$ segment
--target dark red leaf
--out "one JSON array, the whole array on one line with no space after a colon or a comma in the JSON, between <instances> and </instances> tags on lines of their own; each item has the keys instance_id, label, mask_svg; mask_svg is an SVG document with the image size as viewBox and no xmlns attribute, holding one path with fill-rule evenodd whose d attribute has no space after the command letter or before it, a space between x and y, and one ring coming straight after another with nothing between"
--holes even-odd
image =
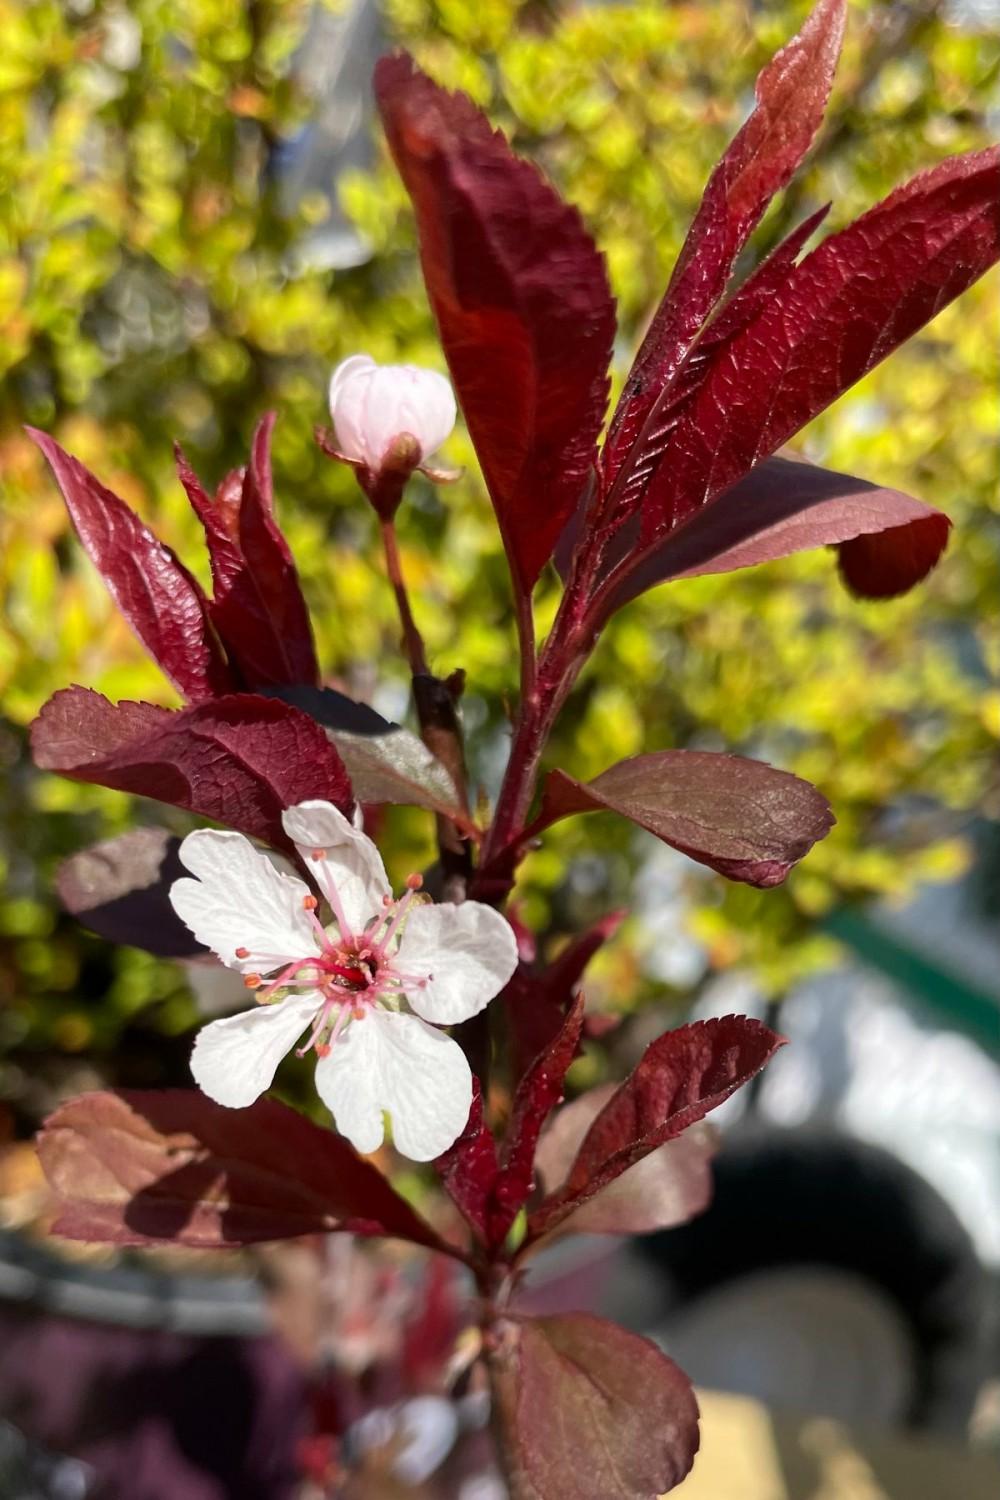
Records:
<instances>
[{"instance_id":1,"label":"dark red leaf","mask_svg":"<svg viewBox=\"0 0 1000 1500\"><path fill-rule=\"evenodd\" d=\"M724 292L737 257L776 192L787 183L810 146L824 115L842 41L845 19L845 0L819 0L800 33L767 64L756 81L756 106L715 169L675 267L668 289L641 347L614 416L602 459L603 480L609 485L628 459L629 469L619 501L627 507L630 491L637 498L645 483L646 467L635 462L643 454L629 452L678 370L687 350Z\"/></svg>"},{"instance_id":2,"label":"dark red leaf","mask_svg":"<svg viewBox=\"0 0 1000 1500\"><path fill-rule=\"evenodd\" d=\"M277 700L248 695L232 695L176 712L145 703L125 702L114 705L94 691L72 686L53 695L32 726L32 745L37 765L70 777L154 798L214 820L283 848L292 848L281 827L281 810L311 798L324 799L349 812L353 804L350 783L338 755L319 726L305 714Z\"/></svg>"},{"instance_id":3,"label":"dark red leaf","mask_svg":"<svg viewBox=\"0 0 1000 1500\"><path fill-rule=\"evenodd\" d=\"M424 277L457 393L494 505L515 580L524 591L534 584L591 474L607 398L607 372L616 322L604 265L575 209L563 203L532 164L518 159L467 97L438 89L404 54L381 59L376 69L375 88L389 143L416 212Z\"/></svg>"},{"instance_id":4,"label":"dark red leaf","mask_svg":"<svg viewBox=\"0 0 1000 1500\"><path fill-rule=\"evenodd\" d=\"M322 725L346 767L357 799L364 804L388 803L423 807L447 817L466 830L474 829L449 770L415 734L394 722L386 719L368 705L352 699L331 688L297 687L277 689L273 695L305 712Z\"/></svg>"},{"instance_id":5,"label":"dark red leaf","mask_svg":"<svg viewBox=\"0 0 1000 1500\"><path fill-rule=\"evenodd\" d=\"M646 1156L590 1198L556 1226L560 1234L575 1233L622 1235L643 1234L683 1224L707 1209L712 1193L711 1162L717 1148L717 1133L706 1122L696 1123ZM555 1195L564 1184L590 1126L615 1092L616 1084L609 1083L588 1091L557 1111L541 1135L535 1157L535 1171L546 1195Z\"/></svg>"},{"instance_id":6,"label":"dark red leaf","mask_svg":"<svg viewBox=\"0 0 1000 1500\"><path fill-rule=\"evenodd\" d=\"M498 1170L495 1140L484 1120L480 1080L473 1075L473 1098L468 1122L462 1134L444 1154L436 1160L435 1166L445 1188L466 1219L484 1242L488 1239L488 1217L492 1193Z\"/></svg>"},{"instance_id":7,"label":"dark red leaf","mask_svg":"<svg viewBox=\"0 0 1000 1500\"><path fill-rule=\"evenodd\" d=\"M539 1206L529 1217L529 1233L533 1239L547 1232L625 1171L699 1120L757 1073L785 1041L760 1022L741 1016L728 1016L676 1028L652 1043L629 1078L617 1090L588 1131L563 1187Z\"/></svg>"},{"instance_id":8,"label":"dark red leaf","mask_svg":"<svg viewBox=\"0 0 1000 1500\"><path fill-rule=\"evenodd\" d=\"M516 1084L530 1066L551 1044L561 1029L587 964L600 948L615 934L624 918L625 911L616 911L603 918L575 939L550 963L538 969L523 961L500 998L506 1014L512 1079Z\"/></svg>"},{"instance_id":9,"label":"dark red leaf","mask_svg":"<svg viewBox=\"0 0 1000 1500\"><path fill-rule=\"evenodd\" d=\"M235 686L210 621L207 601L198 583L169 548L159 541L122 500L102 485L77 459L66 453L54 439L30 426L27 431L45 456L62 493L77 534L130 626L181 694L196 701L227 692Z\"/></svg>"},{"instance_id":10,"label":"dark red leaf","mask_svg":"<svg viewBox=\"0 0 1000 1500\"><path fill-rule=\"evenodd\" d=\"M363 1235L388 1235L440 1250L447 1248L371 1164L359 1158L344 1138L313 1124L278 1101L263 1098L247 1109L224 1109L196 1090L136 1091L85 1093L62 1106L47 1121L37 1141L41 1162L61 1208L53 1231L68 1238L131 1245L178 1244L200 1248L219 1248L340 1229Z\"/></svg>"},{"instance_id":11,"label":"dark red leaf","mask_svg":"<svg viewBox=\"0 0 1000 1500\"><path fill-rule=\"evenodd\" d=\"M274 518L269 449L275 414L269 412L259 423L254 439L251 462L247 469L228 476L213 499L208 496L179 448L175 450L179 477L204 528L212 567L214 596L210 606L212 619L246 685L253 687L299 683L316 684L318 673L309 618L292 555Z\"/></svg>"},{"instance_id":12,"label":"dark red leaf","mask_svg":"<svg viewBox=\"0 0 1000 1500\"><path fill-rule=\"evenodd\" d=\"M177 857L181 840L161 828L138 828L75 853L60 865L55 881L62 904L85 926L113 943L133 945L167 958L193 958L207 953L172 909L168 894L172 882L187 873Z\"/></svg>"},{"instance_id":13,"label":"dark red leaf","mask_svg":"<svg viewBox=\"0 0 1000 1500\"><path fill-rule=\"evenodd\" d=\"M546 825L571 814L607 809L618 813L727 878L766 888L783 882L789 871L833 825L834 819L826 799L808 782L766 764L738 756L712 752L677 750L650 753L622 761L584 785L558 769L547 776L540 819Z\"/></svg>"},{"instance_id":14,"label":"dark red leaf","mask_svg":"<svg viewBox=\"0 0 1000 1500\"><path fill-rule=\"evenodd\" d=\"M887 595L905 591L932 569L946 544L951 523L946 516L903 493L791 458L771 457L656 542L638 565L623 572L621 584L610 591L602 611L603 618L652 586L669 580L729 571L759 564L825 544L848 543L841 553L841 567L857 593Z\"/></svg>"},{"instance_id":15,"label":"dark red leaf","mask_svg":"<svg viewBox=\"0 0 1000 1500\"><path fill-rule=\"evenodd\" d=\"M863 534L842 543L838 549L840 572L849 589L860 598L887 599L905 593L933 569L947 544L951 521L941 513L929 509L925 515L907 523L889 528L879 533Z\"/></svg>"},{"instance_id":16,"label":"dark red leaf","mask_svg":"<svg viewBox=\"0 0 1000 1500\"><path fill-rule=\"evenodd\" d=\"M578 1050L582 1028L584 1007L583 996L578 996L572 1003L560 1030L524 1075L516 1090L506 1134L501 1150L499 1170L491 1196L491 1207L488 1219L488 1234L491 1245L501 1244L533 1188L535 1150L541 1130L552 1109L561 1100L565 1075Z\"/></svg>"},{"instance_id":17,"label":"dark red leaf","mask_svg":"<svg viewBox=\"0 0 1000 1500\"><path fill-rule=\"evenodd\" d=\"M722 349L671 431L643 501L643 540L648 546L768 456L979 278L1000 255L1000 147L948 160L916 177L843 231L828 238L792 270L782 289Z\"/></svg>"},{"instance_id":18,"label":"dark red leaf","mask_svg":"<svg viewBox=\"0 0 1000 1500\"><path fill-rule=\"evenodd\" d=\"M554 1317L505 1319L496 1328L498 1346L490 1359L490 1376L500 1431L501 1458L512 1500L653 1500L677 1486L689 1472L699 1445L697 1403L688 1377L649 1340L587 1313L571 1313Z\"/></svg>"}]
</instances>

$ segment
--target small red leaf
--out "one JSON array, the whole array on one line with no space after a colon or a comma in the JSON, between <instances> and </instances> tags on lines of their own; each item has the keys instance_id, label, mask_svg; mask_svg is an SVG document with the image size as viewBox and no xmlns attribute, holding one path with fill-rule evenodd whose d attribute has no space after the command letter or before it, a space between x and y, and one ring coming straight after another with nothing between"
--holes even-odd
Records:
<instances>
[{"instance_id":1,"label":"small red leaf","mask_svg":"<svg viewBox=\"0 0 1000 1500\"><path fill-rule=\"evenodd\" d=\"M473 1098L468 1122L462 1134L444 1154L436 1160L435 1167L447 1192L483 1242L488 1239L488 1217L492 1192L497 1176L497 1161L495 1141L483 1117L483 1103L479 1079L473 1076Z\"/></svg>"},{"instance_id":2,"label":"small red leaf","mask_svg":"<svg viewBox=\"0 0 1000 1500\"><path fill-rule=\"evenodd\" d=\"M724 292L737 256L777 191L787 184L809 147L823 118L841 46L845 21L845 0L819 0L800 32L765 67L756 81L756 106L715 169L675 267L668 289L639 351L613 419L602 459L603 480L609 485L627 461L630 469L619 500L626 506L631 491L637 498L645 482L645 466L635 464L642 454L629 451L672 380L692 342Z\"/></svg>"},{"instance_id":3,"label":"small red leaf","mask_svg":"<svg viewBox=\"0 0 1000 1500\"><path fill-rule=\"evenodd\" d=\"M527 592L534 584L591 474L607 398L609 361L616 320L603 262L574 208L564 204L531 163L516 158L503 138L465 96L442 91L404 55L381 58L375 73L376 94L392 153L414 205L425 281L456 390L493 502L516 583Z\"/></svg>"},{"instance_id":4,"label":"small red leaf","mask_svg":"<svg viewBox=\"0 0 1000 1500\"><path fill-rule=\"evenodd\" d=\"M531 1065L551 1044L560 1031L586 967L592 957L615 934L624 918L624 911L616 911L601 919L571 942L552 962L539 969L522 961L501 997L507 1021L512 1079L516 1083Z\"/></svg>"},{"instance_id":5,"label":"small red leaf","mask_svg":"<svg viewBox=\"0 0 1000 1500\"><path fill-rule=\"evenodd\" d=\"M619 1235L643 1234L684 1224L707 1208L712 1196L711 1162L717 1148L717 1134L708 1123L699 1122L647 1155L589 1199L556 1226L560 1234L581 1233ZM535 1170L547 1195L555 1195L564 1184L590 1126L617 1090L611 1082L589 1091L557 1111L541 1136L535 1158Z\"/></svg>"},{"instance_id":6,"label":"small red leaf","mask_svg":"<svg viewBox=\"0 0 1000 1500\"><path fill-rule=\"evenodd\" d=\"M48 1119L37 1140L41 1162L61 1208L53 1231L68 1238L131 1245L178 1244L200 1248L219 1248L340 1229L363 1235L388 1235L437 1249L448 1249L371 1164L361 1160L342 1137L319 1127L276 1100L261 1099L247 1109L224 1109L196 1090L136 1091L87 1093L62 1106Z\"/></svg>"},{"instance_id":7,"label":"small red leaf","mask_svg":"<svg viewBox=\"0 0 1000 1500\"><path fill-rule=\"evenodd\" d=\"M497 1325L498 1347L490 1358L490 1374L500 1431L501 1456L512 1500L652 1500L676 1487L689 1472L698 1448L698 1408L690 1382L680 1369L648 1340L590 1314L575 1313L551 1317L508 1319Z\"/></svg>"},{"instance_id":8,"label":"small red leaf","mask_svg":"<svg viewBox=\"0 0 1000 1500\"><path fill-rule=\"evenodd\" d=\"M577 996L559 1031L521 1079L514 1097L510 1119L501 1151L499 1172L492 1192L488 1228L490 1242L494 1245L502 1243L521 1208L527 1200L533 1188L535 1150L542 1127L553 1108L561 1100L565 1075L578 1050L583 1022L584 1003L582 996Z\"/></svg>"},{"instance_id":9,"label":"small red leaf","mask_svg":"<svg viewBox=\"0 0 1000 1500\"><path fill-rule=\"evenodd\" d=\"M758 1021L737 1015L685 1025L667 1033L652 1043L631 1075L612 1096L590 1128L562 1189L548 1198L529 1216L529 1234L534 1239L547 1232L623 1173L703 1117L756 1074L785 1041Z\"/></svg>"},{"instance_id":10,"label":"small red leaf","mask_svg":"<svg viewBox=\"0 0 1000 1500\"><path fill-rule=\"evenodd\" d=\"M944 161L913 179L840 233L831 236L792 270L780 291L723 346L669 434L643 500L643 539L647 545L674 527L768 456L978 279L1000 256L1000 147Z\"/></svg>"},{"instance_id":11,"label":"small red leaf","mask_svg":"<svg viewBox=\"0 0 1000 1500\"><path fill-rule=\"evenodd\" d=\"M549 774L545 786L540 821L547 824L572 814L605 809L619 813L694 859L730 879L762 887L780 884L797 861L833 826L834 818L826 800L810 783L758 761L714 752L682 750L655 752L621 761L585 785L558 770Z\"/></svg>"},{"instance_id":12,"label":"small red leaf","mask_svg":"<svg viewBox=\"0 0 1000 1500\"><path fill-rule=\"evenodd\" d=\"M169 548L159 541L122 500L105 488L87 468L44 432L29 427L27 431L45 456L62 493L77 534L131 628L181 694L196 701L230 691L234 684L210 621L208 604L198 583Z\"/></svg>"},{"instance_id":13,"label":"small red leaf","mask_svg":"<svg viewBox=\"0 0 1000 1500\"><path fill-rule=\"evenodd\" d=\"M951 521L941 513L929 509L924 516L874 534L861 534L842 543L838 550L841 575L850 590L861 598L888 599L905 593L935 567L947 544Z\"/></svg>"},{"instance_id":14,"label":"small red leaf","mask_svg":"<svg viewBox=\"0 0 1000 1500\"><path fill-rule=\"evenodd\" d=\"M318 682L318 674L310 623L293 557L273 517L269 449L275 414L269 413L261 420L254 438L252 461L246 470L228 476L213 499L208 496L179 448L175 452L180 479L205 530L212 568L214 596L210 606L211 616L246 684L252 687Z\"/></svg>"},{"instance_id":15,"label":"small red leaf","mask_svg":"<svg viewBox=\"0 0 1000 1500\"><path fill-rule=\"evenodd\" d=\"M180 840L161 828L137 828L78 852L61 863L56 876L56 886L63 905L84 925L112 943L133 945L164 957L189 959L207 953L172 909L168 894L173 881L187 874L178 857Z\"/></svg>"},{"instance_id":16,"label":"small red leaf","mask_svg":"<svg viewBox=\"0 0 1000 1500\"><path fill-rule=\"evenodd\" d=\"M610 590L602 612L603 619L642 592L662 582L754 566L819 546L841 543L841 567L847 581L858 593L880 597L903 592L931 570L946 544L951 522L947 517L903 493L791 458L773 457L760 463L748 474L652 545L635 564L622 569L621 582Z\"/></svg>"},{"instance_id":17,"label":"small red leaf","mask_svg":"<svg viewBox=\"0 0 1000 1500\"><path fill-rule=\"evenodd\" d=\"M281 810L312 798L325 799L347 812L353 805L350 783L339 757L320 727L304 713L276 700L246 694L229 696L175 712L146 703L124 702L116 705L91 690L72 686L53 695L32 726L32 746L37 765L77 779L151 797L214 820L283 848L292 848L281 827Z\"/></svg>"}]
</instances>

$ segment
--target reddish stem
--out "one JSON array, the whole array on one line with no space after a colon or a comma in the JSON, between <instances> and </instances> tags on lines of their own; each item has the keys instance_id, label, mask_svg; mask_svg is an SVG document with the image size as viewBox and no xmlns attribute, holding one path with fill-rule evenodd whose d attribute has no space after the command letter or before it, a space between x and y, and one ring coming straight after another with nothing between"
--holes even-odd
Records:
<instances>
[{"instance_id":1,"label":"reddish stem","mask_svg":"<svg viewBox=\"0 0 1000 1500\"><path fill-rule=\"evenodd\" d=\"M394 522L390 519L382 519L380 523L388 578L394 592L403 634L403 646L412 675L430 675L423 639L417 626L411 609L403 575Z\"/></svg>"}]
</instances>

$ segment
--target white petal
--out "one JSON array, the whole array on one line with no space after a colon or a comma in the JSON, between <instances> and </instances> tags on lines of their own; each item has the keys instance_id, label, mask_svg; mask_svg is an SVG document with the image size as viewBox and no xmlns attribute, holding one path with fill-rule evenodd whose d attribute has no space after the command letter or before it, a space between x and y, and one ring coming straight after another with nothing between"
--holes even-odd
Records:
<instances>
[{"instance_id":1,"label":"white petal","mask_svg":"<svg viewBox=\"0 0 1000 1500\"><path fill-rule=\"evenodd\" d=\"M470 901L457 905L447 903L418 906L408 915L394 965L403 977L406 996L412 1010L428 1021L444 1025L456 1024L480 1012L510 979L517 965L517 943L511 926L500 914L480 902ZM405 983L412 976L428 978L423 987Z\"/></svg>"},{"instance_id":2,"label":"white petal","mask_svg":"<svg viewBox=\"0 0 1000 1500\"><path fill-rule=\"evenodd\" d=\"M332 373L329 389L329 399L331 415L335 417L335 408L338 396L350 380L362 372L369 373L375 370L377 362L368 354L357 354L348 357L339 363Z\"/></svg>"},{"instance_id":3,"label":"white petal","mask_svg":"<svg viewBox=\"0 0 1000 1500\"><path fill-rule=\"evenodd\" d=\"M349 930L343 937L360 934L372 917L383 913L383 897L392 894L382 861L375 844L331 804L324 801L308 801L287 810L282 819L285 832L296 844L307 868L311 871L335 913L342 913Z\"/></svg>"},{"instance_id":4,"label":"white petal","mask_svg":"<svg viewBox=\"0 0 1000 1500\"><path fill-rule=\"evenodd\" d=\"M174 909L200 942L214 951L224 964L245 973L267 974L296 959L316 956L319 950L314 931L302 903L310 891L297 877L282 874L241 834L201 829L184 838L179 851L180 861L197 879L181 878L172 884L169 895ZM236 958L236 948L247 948L248 958Z\"/></svg>"},{"instance_id":5,"label":"white petal","mask_svg":"<svg viewBox=\"0 0 1000 1500\"><path fill-rule=\"evenodd\" d=\"M336 373L331 384L331 408L338 448L347 456L372 467L378 466L367 441L367 414L370 388L377 369L373 361L363 366L364 356L358 356L344 365L354 364L355 368Z\"/></svg>"},{"instance_id":6,"label":"white petal","mask_svg":"<svg viewBox=\"0 0 1000 1500\"><path fill-rule=\"evenodd\" d=\"M472 1083L469 1066L459 1045L414 1016L374 1008L360 1020L354 1020L316 1069L317 1090L333 1115L338 1129L363 1154L376 1150L384 1140L383 1111L390 1115L395 1148L414 1161L430 1161L450 1147L465 1127L471 1105Z\"/></svg>"},{"instance_id":7,"label":"white petal","mask_svg":"<svg viewBox=\"0 0 1000 1500\"><path fill-rule=\"evenodd\" d=\"M197 1034L191 1060L191 1071L199 1087L218 1104L236 1108L249 1106L270 1086L278 1065L316 1016L322 1001L317 991L288 996L278 1003L261 1005L240 1014L211 1022Z\"/></svg>"}]
</instances>

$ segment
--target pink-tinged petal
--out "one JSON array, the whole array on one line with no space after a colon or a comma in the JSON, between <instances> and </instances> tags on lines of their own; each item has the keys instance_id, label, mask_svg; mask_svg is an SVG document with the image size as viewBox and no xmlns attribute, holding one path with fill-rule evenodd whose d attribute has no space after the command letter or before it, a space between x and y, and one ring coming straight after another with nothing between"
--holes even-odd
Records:
<instances>
[{"instance_id":1,"label":"pink-tinged petal","mask_svg":"<svg viewBox=\"0 0 1000 1500\"><path fill-rule=\"evenodd\" d=\"M295 960L317 956L319 949L313 928L302 902L311 894L302 880L278 872L268 858L239 833L199 829L186 837L180 846L179 859L195 878L175 880L170 890L170 904L199 941L213 950L223 963L244 973L267 974Z\"/></svg>"},{"instance_id":2,"label":"pink-tinged petal","mask_svg":"<svg viewBox=\"0 0 1000 1500\"><path fill-rule=\"evenodd\" d=\"M481 903L472 901L457 905L448 903L420 905L408 914L394 967L401 973L410 1008L425 1020L441 1025L455 1025L479 1013L495 997L511 977L517 965L517 943L509 923L499 913ZM427 981L421 985L405 983L412 975Z\"/></svg>"},{"instance_id":3,"label":"pink-tinged petal","mask_svg":"<svg viewBox=\"0 0 1000 1500\"><path fill-rule=\"evenodd\" d=\"M448 380L439 373L412 365L378 366L367 355L349 357L336 370L330 384L330 408L340 452L377 472L394 439L406 432L416 440L421 461L434 451L451 433L457 414L454 396Z\"/></svg>"},{"instance_id":4,"label":"pink-tinged petal","mask_svg":"<svg viewBox=\"0 0 1000 1500\"><path fill-rule=\"evenodd\" d=\"M281 1059L291 1050L317 1014L323 998L316 992L306 992L288 996L278 1003L262 1005L236 1015L211 1022L197 1034L191 1058L191 1073L202 1091L218 1104L233 1108L248 1107L269 1088Z\"/></svg>"},{"instance_id":5,"label":"pink-tinged petal","mask_svg":"<svg viewBox=\"0 0 1000 1500\"><path fill-rule=\"evenodd\" d=\"M383 897L392 895L382 860L374 843L331 804L323 801L308 801L288 809L283 816L283 826L338 918L342 917L349 930L344 936L361 933L374 916L383 914Z\"/></svg>"},{"instance_id":6,"label":"pink-tinged petal","mask_svg":"<svg viewBox=\"0 0 1000 1500\"><path fill-rule=\"evenodd\" d=\"M383 1114L390 1116L394 1145L401 1154L417 1161L431 1161L449 1148L465 1128L472 1100L472 1074L459 1045L415 1016L375 1009L351 1023L316 1069L317 1092L332 1113L338 1129L362 1154L377 1150L384 1138Z\"/></svg>"}]
</instances>

